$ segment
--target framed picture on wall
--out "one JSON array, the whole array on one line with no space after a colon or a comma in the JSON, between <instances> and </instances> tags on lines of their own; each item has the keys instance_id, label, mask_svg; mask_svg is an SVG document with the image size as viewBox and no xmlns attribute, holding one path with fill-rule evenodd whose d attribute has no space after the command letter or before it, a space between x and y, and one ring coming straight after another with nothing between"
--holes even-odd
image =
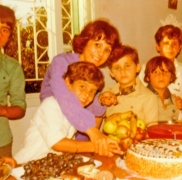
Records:
<instances>
[{"instance_id":1,"label":"framed picture on wall","mask_svg":"<svg viewBox=\"0 0 182 180\"><path fill-rule=\"evenodd\" d=\"M168 8L173 9L177 9L177 6L178 0L168 0Z\"/></svg>"}]
</instances>

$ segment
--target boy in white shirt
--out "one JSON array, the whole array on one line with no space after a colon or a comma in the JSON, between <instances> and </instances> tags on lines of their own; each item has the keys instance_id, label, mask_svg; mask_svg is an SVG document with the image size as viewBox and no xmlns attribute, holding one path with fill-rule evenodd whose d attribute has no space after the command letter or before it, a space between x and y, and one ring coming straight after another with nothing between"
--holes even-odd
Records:
<instances>
[{"instance_id":1,"label":"boy in white shirt","mask_svg":"<svg viewBox=\"0 0 182 180\"><path fill-rule=\"evenodd\" d=\"M50 152L73 152L77 153L86 152L96 152L97 154L97 149L91 141L83 141L75 140L74 136L77 131L73 126L66 118L62 112L55 98L52 96L47 98L42 102L35 115L31 121L29 129L26 133L23 148L14 156L18 163L22 163L41 158L46 156ZM75 94L83 108L89 105L93 100L97 92L97 91L101 91L104 85L104 79L102 73L93 63L83 62L76 62L69 65L67 71L63 77L65 81L67 87L69 91ZM109 148L109 154L105 154L106 150L103 146L103 151L101 155L111 156L115 153L122 153L117 142L111 139L112 141L107 148ZM62 95L65 96L65 94Z\"/></svg>"}]
</instances>

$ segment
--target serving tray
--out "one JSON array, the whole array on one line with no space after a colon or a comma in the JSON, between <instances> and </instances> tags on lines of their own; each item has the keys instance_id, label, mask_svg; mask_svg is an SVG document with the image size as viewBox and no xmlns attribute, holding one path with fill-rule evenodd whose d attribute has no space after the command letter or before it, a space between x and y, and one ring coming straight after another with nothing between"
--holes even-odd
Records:
<instances>
[{"instance_id":1,"label":"serving tray","mask_svg":"<svg viewBox=\"0 0 182 180\"><path fill-rule=\"evenodd\" d=\"M21 167L15 168L12 170L11 175L15 177L17 180L22 180L24 179L20 178L24 173L24 169L22 165ZM95 166L97 168L102 165L102 162L97 160L94 160ZM83 157L83 161L86 162L90 159L90 158L83 156L81 157ZM54 179L61 179L59 178L51 178Z\"/></svg>"}]
</instances>

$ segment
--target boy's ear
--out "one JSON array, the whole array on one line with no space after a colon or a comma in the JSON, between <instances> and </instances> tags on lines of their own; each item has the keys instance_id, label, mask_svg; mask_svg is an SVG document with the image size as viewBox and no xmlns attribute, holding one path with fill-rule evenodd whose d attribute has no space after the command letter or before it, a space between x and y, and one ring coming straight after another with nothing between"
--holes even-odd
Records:
<instances>
[{"instance_id":1,"label":"boy's ear","mask_svg":"<svg viewBox=\"0 0 182 180\"><path fill-rule=\"evenodd\" d=\"M180 47L179 54L182 48L182 44Z\"/></svg>"},{"instance_id":2,"label":"boy's ear","mask_svg":"<svg viewBox=\"0 0 182 180\"><path fill-rule=\"evenodd\" d=\"M146 79L148 83L150 82L149 77L146 78Z\"/></svg>"},{"instance_id":3,"label":"boy's ear","mask_svg":"<svg viewBox=\"0 0 182 180\"><path fill-rule=\"evenodd\" d=\"M70 82L70 81L68 77L65 78L65 83L68 89L70 89L70 85L71 87Z\"/></svg>"},{"instance_id":4,"label":"boy's ear","mask_svg":"<svg viewBox=\"0 0 182 180\"><path fill-rule=\"evenodd\" d=\"M141 69L141 66L138 62L137 67L136 71L137 69L137 73L139 73Z\"/></svg>"},{"instance_id":5,"label":"boy's ear","mask_svg":"<svg viewBox=\"0 0 182 180\"><path fill-rule=\"evenodd\" d=\"M160 48L158 44L156 42L155 47L157 52L160 53Z\"/></svg>"},{"instance_id":6,"label":"boy's ear","mask_svg":"<svg viewBox=\"0 0 182 180\"><path fill-rule=\"evenodd\" d=\"M113 73L112 72L111 68L109 71L110 76L114 79L115 78Z\"/></svg>"}]
</instances>

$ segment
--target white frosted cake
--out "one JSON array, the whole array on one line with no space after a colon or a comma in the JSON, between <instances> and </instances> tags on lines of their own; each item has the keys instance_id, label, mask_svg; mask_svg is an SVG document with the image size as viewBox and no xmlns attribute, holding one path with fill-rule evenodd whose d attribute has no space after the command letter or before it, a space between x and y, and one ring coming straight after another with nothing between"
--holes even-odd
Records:
<instances>
[{"instance_id":1,"label":"white frosted cake","mask_svg":"<svg viewBox=\"0 0 182 180\"><path fill-rule=\"evenodd\" d=\"M147 139L134 144L133 143L127 151L125 162L127 167L128 168L134 172L140 175L151 178L162 179L166 179L179 177L182 173L182 141L178 140L168 139Z\"/></svg>"}]
</instances>

